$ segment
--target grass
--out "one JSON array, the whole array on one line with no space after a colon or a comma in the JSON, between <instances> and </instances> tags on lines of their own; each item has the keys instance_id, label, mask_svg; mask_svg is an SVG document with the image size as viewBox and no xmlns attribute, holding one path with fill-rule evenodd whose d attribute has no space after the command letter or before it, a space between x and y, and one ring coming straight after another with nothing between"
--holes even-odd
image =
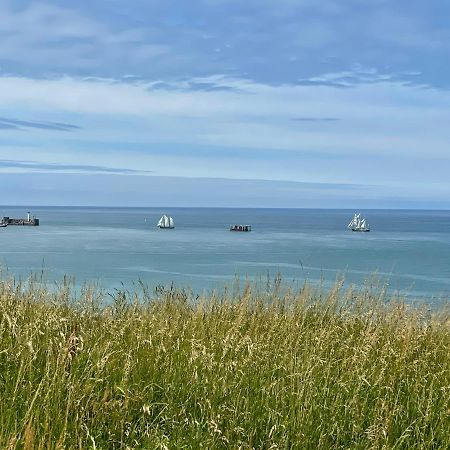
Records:
<instances>
[{"instance_id":1,"label":"grass","mask_svg":"<svg viewBox=\"0 0 450 450\"><path fill-rule=\"evenodd\" d=\"M279 283L265 292L255 292L248 286L239 291L195 299L188 292L162 288L150 293L143 287L138 294L119 290L106 302L101 291L87 288L76 295L66 280L56 289L49 290L32 280L26 283L4 280L0 282L0 449L191 449L450 449L450 323L448 306L433 312L409 306L400 301L387 301L382 291L367 289L343 291L339 284L328 293L305 286L296 292L280 292Z\"/></svg>"}]
</instances>

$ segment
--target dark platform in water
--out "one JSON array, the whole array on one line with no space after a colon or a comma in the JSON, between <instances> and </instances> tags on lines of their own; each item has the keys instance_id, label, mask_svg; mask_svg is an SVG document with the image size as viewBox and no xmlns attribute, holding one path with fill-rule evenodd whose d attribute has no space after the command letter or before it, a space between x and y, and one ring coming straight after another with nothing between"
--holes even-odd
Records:
<instances>
[{"instance_id":1,"label":"dark platform in water","mask_svg":"<svg viewBox=\"0 0 450 450\"><path fill-rule=\"evenodd\" d=\"M230 231L245 232L250 232L251 230L251 226L249 225L234 225L230 226Z\"/></svg>"},{"instance_id":2,"label":"dark platform in water","mask_svg":"<svg viewBox=\"0 0 450 450\"><path fill-rule=\"evenodd\" d=\"M18 219L7 217L3 217L3 223L8 225L29 226L39 226L39 219L34 217L32 218L18 218Z\"/></svg>"}]
</instances>

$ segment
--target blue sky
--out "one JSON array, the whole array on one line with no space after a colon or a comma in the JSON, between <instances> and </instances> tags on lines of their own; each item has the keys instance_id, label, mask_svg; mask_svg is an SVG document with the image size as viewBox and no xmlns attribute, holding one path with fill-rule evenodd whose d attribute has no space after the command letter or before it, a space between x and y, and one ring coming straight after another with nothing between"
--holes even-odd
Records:
<instances>
[{"instance_id":1,"label":"blue sky","mask_svg":"<svg viewBox=\"0 0 450 450\"><path fill-rule=\"evenodd\" d=\"M245 0L127 0L52 1L0 0L0 176L3 182L0 204L96 205L251 206L381 208L450 208L450 2L442 0Z\"/></svg>"}]
</instances>

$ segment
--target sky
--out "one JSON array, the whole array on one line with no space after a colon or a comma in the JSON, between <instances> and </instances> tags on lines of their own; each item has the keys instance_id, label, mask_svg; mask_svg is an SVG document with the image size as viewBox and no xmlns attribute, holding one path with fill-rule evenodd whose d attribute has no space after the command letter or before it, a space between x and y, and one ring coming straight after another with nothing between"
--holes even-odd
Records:
<instances>
[{"instance_id":1,"label":"sky","mask_svg":"<svg viewBox=\"0 0 450 450\"><path fill-rule=\"evenodd\" d=\"M450 2L446 0L141 0L42 0L0 0L0 205L207 206L325 208L450 208Z\"/></svg>"}]
</instances>

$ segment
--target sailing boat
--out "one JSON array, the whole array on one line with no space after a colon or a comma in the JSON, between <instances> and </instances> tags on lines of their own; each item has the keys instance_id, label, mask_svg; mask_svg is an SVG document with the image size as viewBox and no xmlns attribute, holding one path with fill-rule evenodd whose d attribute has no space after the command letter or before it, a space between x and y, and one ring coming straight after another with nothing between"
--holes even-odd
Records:
<instances>
[{"instance_id":1,"label":"sailing boat","mask_svg":"<svg viewBox=\"0 0 450 450\"><path fill-rule=\"evenodd\" d=\"M369 232L370 228L369 224L365 218L361 217L361 213L355 213L355 214L352 220L348 225L348 228L352 230L352 231L363 232Z\"/></svg>"},{"instance_id":2,"label":"sailing boat","mask_svg":"<svg viewBox=\"0 0 450 450\"><path fill-rule=\"evenodd\" d=\"M160 219L157 225L160 229L173 229L174 227L174 223L173 218L169 216L163 215Z\"/></svg>"}]
</instances>

